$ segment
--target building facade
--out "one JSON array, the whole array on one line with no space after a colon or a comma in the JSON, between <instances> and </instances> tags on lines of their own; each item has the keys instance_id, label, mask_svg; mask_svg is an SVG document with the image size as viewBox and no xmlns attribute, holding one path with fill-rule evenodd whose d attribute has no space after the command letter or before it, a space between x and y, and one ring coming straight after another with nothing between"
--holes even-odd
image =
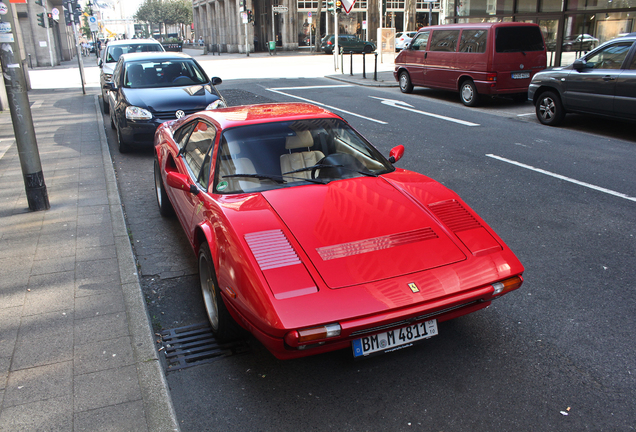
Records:
<instances>
[{"instance_id":1,"label":"building facade","mask_svg":"<svg viewBox=\"0 0 636 432\"><path fill-rule=\"evenodd\" d=\"M383 6L382 0L356 0L350 14L340 13L338 18L339 34L355 34L364 39L376 42L378 26L395 28L396 32L416 30L426 25L432 25L453 23L510 21L533 22L540 25L546 41L549 65L569 64L577 57L598 45L619 35L635 31L636 0L445 0L430 2L422 0L385 0L385 11L380 24L380 17ZM267 41L275 41L278 49L293 50L308 45L318 32L319 37L334 33L334 14L327 11L327 0L193 0L195 40L203 39L209 50L225 52L245 52L246 43L250 51L267 49ZM246 26L242 23L241 8L245 11L251 10L254 21ZM320 25L320 30L316 32L318 1L322 1ZM285 6L288 12L273 13L273 6Z\"/></svg>"}]
</instances>

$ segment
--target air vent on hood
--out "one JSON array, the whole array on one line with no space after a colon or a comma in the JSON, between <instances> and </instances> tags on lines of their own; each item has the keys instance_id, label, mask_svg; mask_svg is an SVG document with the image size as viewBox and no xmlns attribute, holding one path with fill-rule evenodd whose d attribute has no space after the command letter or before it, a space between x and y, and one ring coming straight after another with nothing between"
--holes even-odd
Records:
<instances>
[{"instance_id":1,"label":"air vent on hood","mask_svg":"<svg viewBox=\"0 0 636 432\"><path fill-rule=\"evenodd\" d=\"M438 219L439 219L455 233L481 227L481 225L460 203L454 200L450 200L432 204L428 206Z\"/></svg>"},{"instance_id":2,"label":"air vent on hood","mask_svg":"<svg viewBox=\"0 0 636 432\"><path fill-rule=\"evenodd\" d=\"M301 262L282 230L270 230L245 234L245 239L259 265L261 270L265 270L295 265Z\"/></svg>"},{"instance_id":3,"label":"air vent on hood","mask_svg":"<svg viewBox=\"0 0 636 432\"><path fill-rule=\"evenodd\" d=\"M381 250L426 240L439 238L429 226L425 228L418 229L407 232L394 234L368 239L319 248L315 249L324 261L339 258Z\"/></svg>"}]
</instances>

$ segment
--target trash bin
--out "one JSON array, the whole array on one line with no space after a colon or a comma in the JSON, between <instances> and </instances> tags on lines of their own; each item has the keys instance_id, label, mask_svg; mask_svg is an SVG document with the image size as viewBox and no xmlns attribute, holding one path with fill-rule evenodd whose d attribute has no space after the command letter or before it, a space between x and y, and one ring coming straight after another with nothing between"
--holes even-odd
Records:
<instances>
[{"instance_id":1,"label":"trash bin","mask_svg":"<svg viewBox=\"0 0 636 432\"><path fill-rule=\"evenodd\" d=\"M276 42L274 41L268 41L268 47L270 55L271 55L276 52Z\"/></svg>"}]
</instances>

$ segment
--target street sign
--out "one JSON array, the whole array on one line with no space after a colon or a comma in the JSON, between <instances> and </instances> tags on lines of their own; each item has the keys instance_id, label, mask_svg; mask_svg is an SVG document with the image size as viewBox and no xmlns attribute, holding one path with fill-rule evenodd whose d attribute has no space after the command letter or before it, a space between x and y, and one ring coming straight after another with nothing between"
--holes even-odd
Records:
<instances>
[{"instance_id":1,"label":"street sign","mask_svg":"<svg viewBox=\"0 0 636 432\"><path fill-rule=\"evenodd\" d=\"M354 5L356 0L341 0L342 7L347 14L349 14L351 11Z\"/></svg>"},{"instance_id":2,"label":"street sign","mask_svg":"<svg viewBox=\"0 0 636 432\"><path fill-rule=\"evenodd\" d=\"M89 16L88 19L88 21L91 33L92 32L96 32L99 30L98 25L97 18L94 16Z\"/></svg>"},{"instance_id":3,"label":"street sign","mask_svg":"<svg viewBox=\"0 0 636 432\"><path fill-rule=\"evenodd\" d=\"M283 13L288 12L288 7L281 5L274 5L276 6L272 6L272 10L275 12L279 13Z\"/></svg>"}]
</instances>

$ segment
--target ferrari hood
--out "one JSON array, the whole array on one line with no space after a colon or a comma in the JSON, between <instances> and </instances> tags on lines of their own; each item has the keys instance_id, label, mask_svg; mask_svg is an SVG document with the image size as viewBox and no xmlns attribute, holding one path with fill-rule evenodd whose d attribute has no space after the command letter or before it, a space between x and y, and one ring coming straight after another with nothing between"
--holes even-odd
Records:
<instances>
[{"instance_id":1,"label":"ferrari hood","mask_svg":"<svg viewBox=\"0 0 636 432\"><path fill-rule=\"evenodd\" d=\"M153 112L161 112L181 110L204 110L209 104L218 99L217 94L211 94L209 85L195 85L197 86L177 87L147 88L133 89L127 88L123 89L126 98L131 105L147 109Z\"/></svg>"},{"instance_id":2,"label":"ferrari hood","mask_svg":"<svg viewBox=\"0 0 636 432\"><path fill-rule=\"evenodd\" d=\"M289 229L327 285L334 289L372 282L417 272L465 260L466 256L431 214L394 186L382 178L367 177L353 181L343 180L330 183L326 186L304 186L264 192L263 196Z\"/></svg>"}]
</instances>

